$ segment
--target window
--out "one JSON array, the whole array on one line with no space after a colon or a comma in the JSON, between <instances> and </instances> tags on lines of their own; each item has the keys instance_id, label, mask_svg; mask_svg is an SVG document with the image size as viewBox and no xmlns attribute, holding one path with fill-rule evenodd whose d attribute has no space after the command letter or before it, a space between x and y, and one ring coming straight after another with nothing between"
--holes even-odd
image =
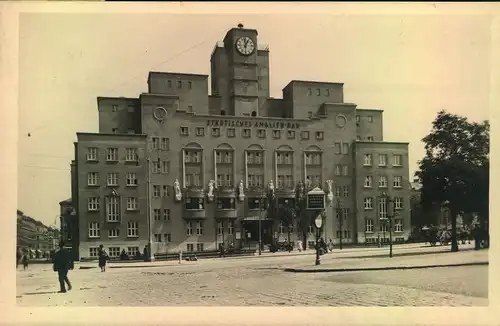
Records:
<instances>
[{"instance_id":1,"label":"window","mask_svg":"<svg viewBox=\"0 0 500 326\"><path fill-rule=\"evenodd\" d=\"M203 223L202 221L198 221L196 225L196 229L197 235L203 235Z\"/></svg>"},{"instance_id":2,"label":"window","mask_svg":"<svg viewBox=\"0 0 500 326\"><path fill-rule=\"evenodd\" d=\"M128 130L127 128L127 133L130 134L135 134L135 129L129 128Z\"/></svg>"},{"instance_id":3,"label":"window","mask_svg":"<svg viewBox=\"0 0 500 326\"><path fill-rule=\"evenodd\" d=\"M160 234L154 234L154 242L161 242L162 235Z\"/></svg>"},{"instance_id":4,"label":"window","mask_svg":"<svg viewBox=\"0 0 500 326\"><path fill-rule=\"evenodd\" d=\"M172 81L170 80L167 81L168 88L172 88Z\"/></svg>"},{"instance_id":5,"label":"window","mask_svg":"<svg viewBox=\"0 0 500 326\"><path fill-rule=\"evenodd\" d=\"M119 220L119 198L115 196L111 196L107 198L107 213L107 221L110 222L118 222Z\"/></svg>"},{"instance_id":6,"label":"window","mask_svg":"<svg viewBox=\"0 0 500 326\"><path fill-rule=\"evenodd\" d=\"M234 222L233 220L229 220L228 223L228 234L231 235L233 234L234 230Z\"/></svg>"},{"instance_id":7,"label":"window","mask_svg":"<svg viewBox=\"0 0 500 326\"><path fill-rule=\"evenodd\" d=\"M262 129L258 129L257 132L257 136L260 138L265 138L266 136L266 130Z\"/></svg>"},{"instance_id":8,"label":"window","mask_svg":"<svg viewBox=\"0 0 500 326\"><path fill-rule=\"evenodd\" d=\"M159 209L155 209L157 208L153 209L153 214L155 222L156 221L160 221L161 219L161 210Z\"/></svg>"},{"instance_id":9,"label":"window","mask_svg":"<svg viewBox=\"0 0 500 326\"><path fill-rule=\"evenodd\" d=\"M349 208L342 208L342 216L345 221L349 216Z\"/></svg>"},{"instance_id":10,"label":"window","mask_svg":"<svg viewBox=\"0 0 500 326\"><path fill-rule=\"evenodd\" d=\"M276 139L280 139L281 136L280 131L281 130L273 130L273 138Z\"/></svg>"},{"instance_id":11,"label":"window","mask_svg":"<svg viewBox=\"0 0 500 326\"><path fill-rule=\"evenodd\" d=\"M293 160L292 153L286 152L277 152L276 154L277 164L281 165L285 164L288 165L293 164Z\"/></svg>"},{"instance_id":12,"label":"window","mask_svg":"<svg viewBox=\"0 0 500 326\"><path fill-rule=\"evenodd\" d=\"M342 238L345 239L349 239L351 236L351 232L348 230L343 230L343 234ZM336 233L337 234L337 238L340 238L341 233L340 233L339 229Z\"/></svg>"},{"instance_id":13,"label":"window","mask_svg":"<svg viewBox=\"0 0 500 326\"><path fill-rule=\"evenodd\" d=\"M365 176L365 178L364 187L368 187L368 188L372 187L372 176Z\"/></svg>"},{"instance_id":14,"label":"window","mask_svg":"<svg viewBox=\"0 0 500 326\"><path fill-rule=\"evenodd\" d=\"M280 221L279 223L278 232L281 234L285 233L285 230L284 223Z\"/></svg>"},{"instance_id":15,"label":"window","mask_svg":"<svg viewBox=\"0 0 500 326\"><path fill-rule=\"evenodd\" d=\"M388 228L387 224L383 223L384 224L380 224L379 229L380 227L380 232L388 232ZM383 243L387 243L388 241L388 239L381 239L382 244Z\"/></svg>"},{"instance_id":16,"label":"window","mask_svg":"<svg viewBox=\"0 0 500 326\"><path fill-rule=\"evenodd\" d=\"M365 210L369 210L373 209L373 198L371 197L365 197L364 200L364 208Z\"/></svg>"},{"instance_id":17,"label":"window","mask_svg":"<svg viewBox=\"0 0 500 326\"><path fill-rule=\"evenodd\" d=\"M379 176L379 185L378 183L379 188L386 188L387 186L387 177L385 176Z\"/></svg>"},{"instance_id":18,"label":"window","mask_svg":"<svg viewBox=\"0 0 500 326\"><path fill-rule=\"evenodd\" d=\"M329 89L325 89L325 96L327 96L327 98L330 94L330 93Z\"/></svg>"},{"instance_id":19,"label":"window","mask_svg":"<svg viewBox=\"0 0 500 326\"><path fill-rule=\"evenodd\" d=\"M242 136L245 138L250 138L251 136L251 129L246 128L242 130Z\"/></svg>"},{"instance_id":20,"label":"window","mask_svg":"<svg viewBox=\"0 0 500 326\"><path fill-rule=\"evenodd\" d=\"M192 105L188 105L187 110L187 112L191 112L189 113L193 112L193 106Z\"/></svg>"},{"instance_id":21,"label":"window","mask_svg":"<svg viewBox=\"0 0 500 326\"><path fill-rule=\"evenodd\" d=\"M302 131L301 134L301 139L304 140L309 140L309 131Z\"/></svg>"},{"instance_id":22,"label":"window","mask_svg":"<svg viewBox=\"0 0 500 326\"><path fill-rule=\"evenodd\" d=\"M189 197L185 198L185 209L188 210L200 210L204 209L204 198L194 198Z\"/></svg>"},{"instance_id":23,"label":"window","mask_svg":"<svg viewBox=\"0 0 500 326\"><path fill-rule=\"evenodd\" d=\"M395 219L394 231L397 232L403 232L403 220L401 219Z\"/></svg>"},{"instance_id":24,"label":"window","mask_svg":"<svg viewBox=\"0 0 500 326\"><path fill-rule=\"evenodd\" d=\"M369 115L371 116L368 116L368 122L372 123L374 119L373 120L373 116Z\"/></svg>"},{"instance_id":25,"label":"window","mask_svg":"<svg viewBox=\"0 0 500 326\"><path fill-rule=\"evenodd\" d=\"M182 88L182 81L177 81L177 88L180 89Z\"/></svg>"},{"instance_id":26,"label":"window","mask_svg":"<svg viewBox=\"0 0 500 326\"><path fill-rule=\"evenodd\" d=\"M224 230L223 221L218 221L217 226L217 233L218 235L222 235L224 234Z\"/></svg>"},{"instance_id":27,"label":"window","mask_svg":"<svg viewBox=\"0 0 500 326\"><path fill-rule=\"evenodd\" d=\"M191 173L193 174L186 174L185 177L186 186L188 187L193 186L197 186L197 187L201 186L201 175L196 173Z\"/></svg>"},{"instance_id":28,"label":"window","mask_svg":"<svg viewBox=\"0 0 500 326\"><path fill-rule=\"evenodd\" d=\"M99 238L100 236L100 226L99 222L89 222L89 232L88 234L89 238Z\"/></svg>"},{"instance_id":29,"label":"window","mask_svg":"<svg viewBox=\"0 0 500 326\"><path fill-rule=\"evenodd\" d=\"M321 186L321 176L319 175L307 175L306 179L308 183L309 184L315 187L317 187Z\"/></svg>"},{"instance_id":30,"label":"window","mask_svg":"<svg viewBox=\"0 0 500 326\"><path fill-rule=\"evenodd\" d=\"M234 210L235 208L235 199L233 198L218 198L217 201L217 209L227 209Z\"/></svg>"},{"instance_id":31,"label":"window","mask_svg":"<svg viewBox=\"0 0 500 326\"><path fill-rule=\"evenodd\" d=\"M158 150L159 148L159 142L160 142L158 137L152 137L152 144L153 150Z\"/></svg>"},{"instance_id":32,"label":"window","mask_svg":"<svg viewBox=\"0 0 500 326\"><path fill-rule=\"evenodd\" d=\"M99 177L98 172L89 172L88 175L88 186L98 186L99 184Z\"/></svg>"},{"instance_id":33,"label":"window","mask_svg":"<svg viewBox=\"0 0 500 326\"><path fill-rule=\"evenodd\" d=\"M336 197L340 197L341 195L341 189L343 189L339 186L336 186L335 189L335 195Z\"/></svg>"},{"instance_id":34,"label":"window","mask_svg":"<svg viewBox=\"0 0 500 326\"><path fill-rule=\"evenodd\" d=\"M188 244L186 245L187 251L188 252L194 252L194 245L192 244Z\"/></svg>"},{"instance_id":35,"label":"window","mask_svg":"<svg viewBox=\"0 0 500 326\"><path fill-rule=\"evenodd\" d=\"M394 176L393 183L393 187L396 188L401 188L402 186L402 177L400 176Z\"/></svg>"},{"instance_id":36,"label":"window","mask_svg":"<svg viewBox=\"0 0 500 326\"><path fill-rule=\"evenodd\" d=\"M316 140L323 140L324 138L324 133L322 131L318 131L317 133L316 131Z\"/></svg>"},{"instance_id":37,"label":"window","mask_svg":"<svg viewBox=\"0 0 500 326\"><path fill-rule=\"evenodd\" d=\"M356 136L356 140L359 141L361 141L361 137L360 136Z\"/></svg>"},{"instance_id":38,"label":"window","mask_svg":"<svg viewBox=\"0 0 500 326\"><path fill-rule=\"evenodd\" d=\"M190 81L188 81L188 89L192 89L192 82Z\"/></svg>"},{"instance_id":39,"label":"window","mask_svg":"<svg viewBox=\"0 0 500 326\"><path fill-rule=\"evenodd\" d=\"M127 148L126 151L126 161L129 162L136 162L138 161L138 157L137 150L136 148Z\"/></svg>"},{"instance_id":40,"label":"window","mask_svg":"<svg viewBox=\"0 0 500 326\"><path fill-rule=\"evenodd\" d=\"M338 143L338 142L334 144L335 152L335 154L340 155L341 153L341 143Z\"/></svg>"},{"instance_id":41,"label":"window","mask_svg":"<svg viewBox=\"0 0 500 326\"><path fill-rule=\"evenodd\" d=\"M119 257L120 255L120 247L109 247L108 250L109 252L108 253L110 257Z\"/></svg>"},{"instance_id":42,"label":"window","mask_svg":"<svg viewBox=\"0 0 500 326\"><path fill-rule=\"evenodd\" d=\"M89 197L88 200L88 211L99 211L99 197Z\"/></svg>"},{"instance_id":43,"label":"window","mask_svg":"<svg viewBox=\"0 0 500 326\"><path fill-rule=\"evenodd\" d=\"M360 116L358 115L356 115L356 122L358 122L359 124L360 120Z\"/></svg>"},{"instance_id":44,"label":"window","mask_svg":"<svg viewBox=\"0 0 500 326\"><path fill-rule=\"evenodd\" d=\"M162 137L161 139L160 148L162 150L169 150L169 138Z\"/></svg>"},{"instance_id":45,"label":"window","mask_svg":"<svg viewBox=\"0 0 500 326\"><path fill-rule=\"evenodd\" d=\"M263 186L264 175L260 175L248 174L248 186L251 187L256 187Z\"/></svg>"},{"instance_id":46,"label":"window","mask_svg":"<svg viewBox=\"0 0 500 326\"><path fill-rule=\"evenodd\" d=\"M231 138L235 137L235 129L233 128L228 128L227 131L227 137L231 137Z\"/></svg>"},{"instance_id":47,"label":"window","mask_svg":"<svg viewBox=\"0 0 500 326\"><path fill-rule=\"evenodd\" d=\"M211 131L212 136L215 137L220 137L220 128L212 128Z\"/></svg>"},{"instance_id":48,"label":"window","mask_svg":"<svg viewBox=\"0 0 500 326\"><path fill-rule=\"evenodd\" d=\"M111 238L119 237L119 229L117 228L113 228L108 230L108 237Z\"/></svg>"},{"instance_id":49,"label":"window","mask_svg":"<svg viewBox=\"0 0 500 326\"><path fill-rule=\"evenodd\" d=\"M395 197L394 200L394 208L397 209L402 209L403 207L403 197Z\"/></svg>"},{"instance_id":50,"label":"window","mask_svg":"<svg viewBox=\"0 0 500 326\"><path fill-rule=\"evenodd\" d=\"M348 176L349 174L349 169L348 165L343 165L343 176Z\"/></svg>"},{"instance_id":51,"label":"window","mask_svg":"<svg viewBox=\"0 0 500 326\"><path fill-rule=\"evenodd\" d=\"M193 233L193 222L189 221L187 222L186 223L186 234L187 236L191 236Z\"/></svg>"},{"instance_id":52,"label":"window","mask_svg":"<svg viewBox=\"0 0 500 326\"><path fill-rule=\"evenodd\" d=\"M139 247L133 246L134 247L129 247L127 248L127 252L128 256L132 257L136 255L139 250Z\"/></svg>"},{"instance_id":53,"label":"window","mask_svg":"<svg viewBox=\"0 0 500 326\"><path fill-rule=\"evenodd\" d=\"M197 163L195 164L201 163L201 151L195 151L185 150L185 155L184 159L185 163Z\"/></svg>"},{"instance_id":54,"label":"window","mask_svg":"<svg viewBox=\"0 0 500 326\"><path fill-rule=\"evenodd\" d=\"M348 186L344 186L343 189L343 196L347 198L349 195L349 188Z\"/></svg>"},{"instance_id":55,"label":"window","mask_svg":"<svg viewBox=\"0 0 500 326\"><path fill-rule=\"evenodd\" d=\"M321 165L322 158L322 154L320 153L306 153L305 157L306 161L306 165Z\"/></svg>"},{"instance_id":56,"label":"window","mask_svg":"<svg viewBox=\"0 0 500 326\"><path fill-rule=\"evenodd\" d=\"M171 213L170 209L163 209L163 219L167 221L170 221L171 217Z\"/></svg>"},{"instance_id":57,"label":"window","mask_svg":"<svg viewBox=\"0 0 500 326\"><path fill-rule=\"evenodd\" d=\"M347 143L343 143L342 146L343 144L342 149L342 154L345 155L349 154L349 144Z\"/></svg>"},{"instance_id":58,"label":"window","mask_svg":"<svg viewBox=\"0 0 500 326\"><path fill-rule=\"evenodd\" d=\"M97 148L93 147L91 147L87 149L87 161L96 161L98 160L97 155Z\"/></svg>"},{"instance_id":59,"label":"window","mask_svg":"<svg viewBox=\"0 0 500 326\"><path fill-rule=\"evenodd\" d=\"M118 108L118 105L112 105L112 112L117 112Z\"/></svg>"},{"instance_id":60,"label":"window","mask_svg":"<svg viewBox=\"0 0 500 326\"><path fill-rule=\"evenodd\" d=\"M372 154L364 154L364 166L371 166L372 164Z\"/></svg>"},{"instance_id":61,"label":"window","mask_svg":"<svg viewBox=\"0 0 500 326\"><path fill-rule=\"evenodd\" d=\"M313 118L313 112L312 111L308 111L308 118L311 119Z\"/></svg>"},{"instance_id":62,"label":"window","mask_svg":"<svg viewBox=\"0 0 500 326\"><path fill-rule=\"evenodd\" d=\"M196 246L196 251L199 252L204 251L204 244L202 243L197 243Z\"/></svg>"},{"instance_id":63,"label":"window","mask_svg":"<svg viewBox=\"0 0 500 326\"><path fill-rule=\"evenodd\" d=\"M368 136L367 139L368 141L373 142L374 141L374 137L372 136Z\"/></svg>"},{"instance_id":64,"label":"window","mask_svg":"<svg viewBox=\"0 0 500 326\"><path fill-rule=\"evenodd\" d=\"M383 197L379 199L379 219L386 219L387 217L387 205L386 198L383 198Z\"/></svg>"},{"instance_id":65,"label":"window","mask_svg":"<svg viewBox=\"0 0 500 326\"><path fill-rule=\"evenodd\" d=\"M263 164L263 158L262 160L263 154L262 152L247 152L247 164L254 164L259 165Z\"/></svg>"},{"instance_id":66,"label":"window","mask_svg":"<svg viewBox=\"0 0 500 326\"><path fill-rule=\"evenodd\" d=\"M167 185L163 185L163 196L168 197L169 195L169 189Z\"/></svg>"},{"instance_id":67,"label":"window","mask_svg":"<svg viewBox=\"0 0 500 326\"><path fill-rule=\"evenodd\" d=\"M336 165L335 168L335 175L340 176L341 174L341 165Z\"/></svg>"},{"instance_id":68,"label":"window","mask_svg":"<svg viewBox=\"0 0 500 326\"><path fill-rule=\"evenodd\" d=\"M162 161L161 164L161 173L166 174L168 174L170 169L170 162L168 161Z\"/></svg>"},{"instance_id":69,"label":"window","mask_svg":"<svg viewBox=\"0 0 500 326\"><path fill-rule=\"evenodd\" d=\"M374 231L374 226L373 219L366 219L365 222L365 232L368 233L373 233Z\"/></svg>"},{"instance_id":70,"label":"window","mask_svg":"<svg viewBox=\"0 0 500 326\"><path fill-rule=\"evenodd\" d=\"M108 173L107 180L107 185L110 186L117 186L118 184L118 173L114 172L110 173Z\"/></svg>"},{"instance_id":71,"label":"window","mask_svg":"<svg viewBox=\"0 0 500 326\"><path fill-rule=\"evenodd\" d=\"M224 186L231 187L233 184L232 179L232 175L230 174L217 174L217 185L220 186Z\"/></svg>"},{"instance_id":72,"label":"window","mask_svg":"<svg viewBox=\"0 0 500 326\"><path fill-rule=\"evenodd\" d=\"M161 193L160 190L160 186L158 185L153 185L153 197L156 198L160 197Z\"/></svg>"},{"instance_id":73,"label":"window","mask_svg":"<svg viewBox=\"0 0 500 326\"><path fill-rule=\"evenodd\" d=\"M112 128L112 132L113 134L117 134L118 133L118 129L116 128Z\"/></svg>"},{"instance_id":74,"label":"window","mask_svg":"<svg viewBox=\"0 0 500 326\"><path fill-rule=\"evenodd\" d=\"M387 155L385 154L380 154L379 157L379 166L386 166L387 160Z\"/></svg>"},{"instance_id":75,"label":"window","mask_svg":"<svg viewBox=\"0 0 500 326\"><path fill-rule=\"evenodd\" d=\"M402 155L398 154L397 154L393 156L393 166L402 166Z\"/></svg>"},{"instance_id":76,"label":"window","mask_svg":"<svg viewBox=\"0 0 500 326\"><path fill-rule=\"evenodd\" d=\"M127 200L127 210L129 211L133 211L137 210L138 206L137 198L135 197L128 197Z\"/></svg>"},{"instance_id":77,"label":"window","mask_svg":"<svg viewBox=\"0 0 500 326\"><path fill-rule=\"evenodd\" d=\"M295 131L291 130L288 130L287 133L287 138L290 139L295 139Z\"/></svg>"},{"instance_id":78,"label":"window","mask_svg":"<svg viewBox=\"0 0 500 326\"><path fill-rule=\"evenodd\" d=\"M205 128L203 127L196 127L195 132L197 137L198 136L204 136L205 132Z\"/></svg>"},{"instance_id":79,"label":"window","mask_svg":"<svg viewBox=\"0 0 500 326\"><path fill-rule=\"evenodd\" d=\"M183 136L189 136L189 128L187 127L180 127L180 135Z\"/></svg>"},{"instance_id":80,"label":"window","mask_svg":"<svg viewBox=\"0 0 500 326\"><path fill-rule=\"evenodd\" d=\"M169 233L165 234L164 233L165 242L169 243L169 242L173 241L171 239L171 234Z\"/></svg>"},{"instance_id":81,"label":"window","mask_svg":"<svg viewBox=\"0 0 500 326\"><path fill-rule=\"evenodd\" d=\"M309 225L307 229L307 232L310 234L314 233L314 229L312 225Z\"/></svg>"},{"instance_id":82,"label":"window","mask_svg":"<svg viewBox=\"0 0 500 326\"><path fill-rule=\"evenodd\" d=\"M130 237L137 237L139 236L138 227L138 222L134 221L129 221L127 225L127 236Z\"/></svg>"},{"instance_id":83,"label":"window","mask_svg":"<svg viewBox=\"0 0 500 326\"><path fill-rule=\"evenodd\" d=\"M232 164L233 162L233 152L231 151L216 151L216 163L219 164Z\"/></svg>"},{"instance_id":84,"label":"window","mask_svg":"<svg viewBox=\"0 0 500 326\"><path fill-rule=\"evenodd\" d=\"M279 188L285 188L293 189L293 176L291 175L278 175L278 179L277 186Z\"/></svg>"},{"instance_id":85,"label":"window","mask_svg":"<svg viewBox=\"0 0 500 326\"><path fill-rule=\"evenodd\" d=\"M318 89L316 89L316 93L318 97L319 96L321 95L321 91L318 87Z\"/></svg>"},{"instance_id":86,"label":"window","mask_svg":"<svg viewBox=\"0 0 500 326\"><path fill-rule=\"evenodd\" d=\"M312 89L310 88L308 88L307 93L308 96L311 96L312 94Z\"/></svg>"},{"instance_id":87,"label":"window","mask_svg":"<svg viewBox=\"0 0 500 326\"><path fill-rule=\"evenodd\" d=\"M99 248L95 247L91 247L93 248L89 248L89 257L96 257L98 256Z\"/></svg>"},{"instance_id":88,"label":"window","mask_svg":"<svg viewBox=\"0 0 500 326\"><path fill-rule=\"evenodd\" d=\"M118 161L118 149L116 148L108 148L107 151L107 160L108 162L112 161L114 162Z\"/></svg>"}]
</instances>

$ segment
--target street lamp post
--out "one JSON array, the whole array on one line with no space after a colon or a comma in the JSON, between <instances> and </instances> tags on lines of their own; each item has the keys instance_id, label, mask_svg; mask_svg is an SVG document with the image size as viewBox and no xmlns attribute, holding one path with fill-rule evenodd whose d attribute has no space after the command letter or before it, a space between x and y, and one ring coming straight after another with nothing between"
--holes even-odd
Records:
<instances>
[{"instance_id":1,"label":"street lamp post","mask_svg":"<svg viewBox=\"0 0 500 326\"><path fill-rule=\"evenodd\" d=\"M340 201L337 197L336 214L339 226L339 249L342 250L343 230L343 217L342 210L340 202Z\"/></svg>"},{"instance_id":2,"label":"street lamp post","mask_svg":"<svg viewBox=\"0 0 500 326\"><path fill-rule=\"evenodd\" d=\"M258 250L258 254L261 255L262 255L262 237L261 232L262 234L262 228L261 223L262 213L265 207L265 202L264 204L265 199L265 195L266 194L262 193L260 198L259 207L260 205L258 224L258 246L259 246Z\"/></svg>"},{"instance_id":3,"label":"street lamp post","mask_svg":"<svg viewBox=\"0 0 500 326\"><path fill-rule=\"evenodd\" d=\"M325 210L325 206L326 202L325 199L326 195L324 191L319 188L315 188L307 193L307 209L317 212L315 221L316 231L316 256L315 265L320 265L320 253L319 240L321 228L323 224L323 215L322 215Z\"/></svg>"},{"instance_id":4,"label":"street lamp post","mask_svg":"<svg viewBox=\"0 0 500 326\"><path fill-rule=\"evenodd\" d=\"M144 257L151 262L154 261L154 255L152 251L152 236L151 207L151 203L152 205L151 198L151 160L148 156L147 161L147 215L148 237L148 247L149 247L147 251L149 257ZM160 160L158 157L158 161Z\"/></svg>"},{"instance_id":5,"label":"street lamp post","mask_svg":"<svg viewBox=\"0 0 500 326\"><path fill-rule=\"evenodd\" d=\"M385 209L386 217L389 223L389 257L392 258L393 254L393 248L392 231L393 225L392 220L394 216L394 206L393 204L394 200L386 193L384 191L380 197L384 200L383 204ZM384 235L385 233L385 227L384 229ZM384 237L385 239L385 234Z\"/></svg>"}]
</instances>

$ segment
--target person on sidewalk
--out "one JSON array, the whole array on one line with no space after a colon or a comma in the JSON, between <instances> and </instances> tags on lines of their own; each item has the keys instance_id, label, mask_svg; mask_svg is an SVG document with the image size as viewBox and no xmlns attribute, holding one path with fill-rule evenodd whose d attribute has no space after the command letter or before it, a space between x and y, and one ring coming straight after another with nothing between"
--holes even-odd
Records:
<instances>
[{"instance_id":1,"label":"person on sidewalk","mask_svg":"<svg viewBox=\"0 0 500 326\"><path fill-rule=\"evenodd\" d=\"M68 278L68 271L74 269L74 264L69 252L64 248L64 243L61 241L59 244L59 250L55 253L54 258L53 268L54 272L58 272L58 278L60 286L60 290L59 293L66 293L65 282L68 286L68 291L72 289L72 286Z\"/></svg>"},{"instance_id":2,"label":"person on sidewalk","mask_svg":"<svg viewBox=\"0 0 500 326\"><path fill-rule=\"evenodd\" d=\"M25 253L22 258L23 270L26 270L28 267L28 255L29 254Z\"/></svg>"},{"instance_id":3,"label":"person on sidewalk","mask_svg":"<svg viewBox=\"0 0 500 326\"><path fill-rule=\"evenodd\" d=\"M98 262L100 269L101 267L101 272L105 272L106 263L109 258L109 257L104 248L103 247L102 243L99 247L98 256Z\"/></svg>"},{"instance_id":4,"label":"person on sidewalk","mask_svg":"<svg viewBox=\"0 0 500 326\"><path fill-rule=\"evenodd\" d=\"M329 239L328 248L329 252L333 252L334 246L332 239L331 238Z\"/></svg>"}]
</instances>

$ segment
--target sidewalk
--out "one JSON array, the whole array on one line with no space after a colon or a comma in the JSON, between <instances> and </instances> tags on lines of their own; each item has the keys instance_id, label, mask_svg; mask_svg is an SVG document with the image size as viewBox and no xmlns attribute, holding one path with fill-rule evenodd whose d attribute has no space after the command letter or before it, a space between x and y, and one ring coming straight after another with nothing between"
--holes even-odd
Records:
<instances>
[{"instance_id":1,"label":"sidewalk","mask_svg":"<svg viewBox=\"0 0 500 326\"><path fill-rule=\"evenodd\" d=\"M262 252L262 255L233 257L215 258L200 259L198 262L190 262L183 260L180 265L178 260L167 261L163 260L151 262L142 262L144 261L122 263L124 262L109 262L106 268L141 268L174 266L196 264L203 262L209 262L213 263L220 262L234 262L247 260L264 259L269 259L271 262L273 258L279 258L296 257L300 260L300 256L315 256L315 250L308 250L300 252L296 251L289 252L278 252L274 253L266 252ZM337 248L332 252L321 257L327 259L333 258L340 259L351 259L349 260L367 258L374 259L378 257L388 257L389 246L380 248L376 247L362 248L349 248L340 250ZM394 246L393 251L395 256L418 255L433 253L445 253L450 251L449 246L440 246L432 247L421 244L405 244ZM75 269L86 269L97 268L97 261L93 262L81 262L75 263ZM470 250L475 245L462 245L460 250Z\"/></svg>"},{"instance_id":2,"label":"sidewalk","mask_svg":"<svg viewBox=\"0 0 500 326\"><path fill-rule=\"evenodd\" d=\"M365 271L408 269L412 269L444 267L480 265L488 265L488 250L475 251L467 250L466 251L452 252L444 253L440 252L409 256L397 256L381 258L361 258L356 260L340 258L338 259L326 259L319 265L314 265L310 264L284 269L286 272L303 273L334 272Z\"/></svg>"}]
</instances>

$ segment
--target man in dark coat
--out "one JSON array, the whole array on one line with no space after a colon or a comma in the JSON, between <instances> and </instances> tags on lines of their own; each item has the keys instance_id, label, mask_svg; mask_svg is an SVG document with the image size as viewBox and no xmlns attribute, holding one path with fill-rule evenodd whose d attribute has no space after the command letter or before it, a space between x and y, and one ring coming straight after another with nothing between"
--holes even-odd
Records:
<instances>
[{"instance_id":1,"label":"man in dark coat","mask_svg":"<svg viewBox=\"0 0 500 326\"><path fill-rule=\"evenodd\" d=\"M53 271L58 272L58 276L60 285L60 289L59 293L66 293L65 282L68 286L68 291L72 289L72 287L67 275L69 270L74 268L74 264L70 254L64 247L64 243L60 242L59 246L59 250L55 252L54 256Z\"/></svg>"}]
</instances>

